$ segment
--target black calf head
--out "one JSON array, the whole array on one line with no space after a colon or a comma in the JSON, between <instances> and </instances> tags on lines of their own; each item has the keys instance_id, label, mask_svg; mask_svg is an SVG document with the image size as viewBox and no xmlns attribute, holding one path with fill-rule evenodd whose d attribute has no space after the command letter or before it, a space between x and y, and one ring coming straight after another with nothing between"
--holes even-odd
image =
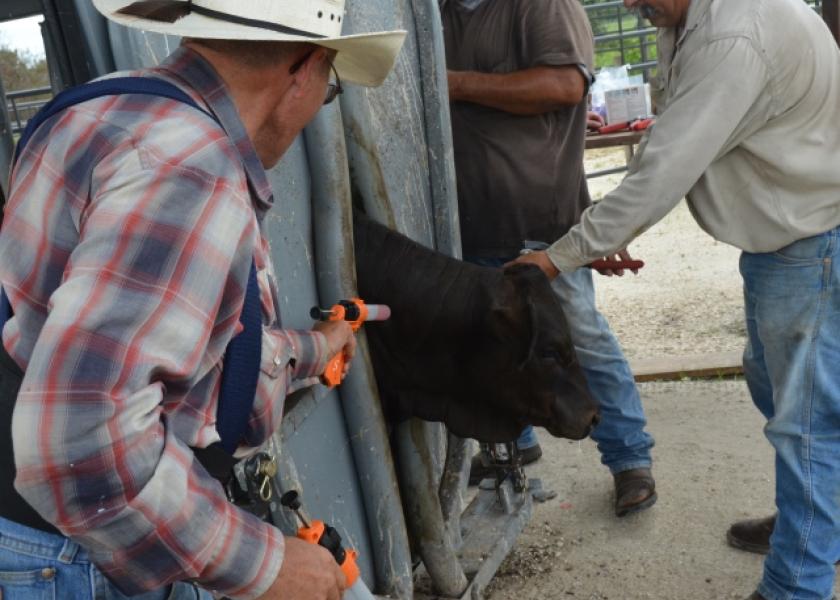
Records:
<instances>
[{"instance_id":1,"label":"black calf head","mask_svg":"<svg viewBox=\"0 0 840 600\"><path fill-rule=\"evenodd\" d=\"M517 427L531 424L545 427L552 435L576 439L587 436L597 415L597 404L589 392L570 337L568 325L560 303L546 278L538 268L530 265L514 265L504 271L503 284L492 299L491 310L487 311L484 324L485 338L477 350L472 369L481 374L479 392L491 404L515 416Z\"/></svg>"},{"instance_id":2,"label":"black calf head","mask_svg":"<svg viewBox=\"0 0 840 600\"><path fill-rule=\"evenodd\" d=\"M570 339L563 311L545 276L533 266L513 266L504 272L459 261L426 248L358 213L353 217L359 293L367 302L387 304L392 308L391 320L365 327L386 416L395 421L412 416L432 421L442 421L457 435L492 442L514 441L527 424L544 426L554 435L578 439L586 436L597 414L596 404L589 394Z\"/></svg>"}]
</instances>

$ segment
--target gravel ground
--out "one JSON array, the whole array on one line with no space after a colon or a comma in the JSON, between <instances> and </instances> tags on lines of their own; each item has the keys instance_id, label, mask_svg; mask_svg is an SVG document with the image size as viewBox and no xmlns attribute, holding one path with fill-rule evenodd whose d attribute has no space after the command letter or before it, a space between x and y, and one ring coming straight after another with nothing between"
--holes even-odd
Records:
<instances>
[{"instance_id":1,"label":"gravel ground","mask_svg":"<svg viewBox=\"0 0 840 600\"><path fill-rule=\"evenodd\" d=\"M683 202L663 220L633 242L629 248L631 255L645 261L646 266L635 276L628 272L622 277L595 276L596 300L630 359L680 355L695 355L742 350L745 339L741 282L738 267L739 250L716 241L698 227ZM620 163L623 159L623 150L610 149L590 152L587 157L587 170L591 171ZM618 184L622 175L591 179L590 186L593 198L598 199Z\"/></svg>"},{"instance_id":2,"label":"gravel ground","mask_svg":"<svg viewBox=\"0 0 840 600\"><path fill-rule=\"evenodd\" d=\"M760 577L762 557L728 548L724 533L734 519L767 515L772 508L772 452L761 431L762 419L750 402L745 384L737 380L640 384L640 389L649 419L649 429L658 440L654 456L659 501L652 509L618 520L612 513L612 478L599 461L599 454L593 442L569 442L540 433L545 457L529 469L529 476L542 477L545 487L559 492L558 498L535 506L533 518L486 593L486 600L572 599L601 600L740 600L751 594Z\"/></svg>"}]
</instances>

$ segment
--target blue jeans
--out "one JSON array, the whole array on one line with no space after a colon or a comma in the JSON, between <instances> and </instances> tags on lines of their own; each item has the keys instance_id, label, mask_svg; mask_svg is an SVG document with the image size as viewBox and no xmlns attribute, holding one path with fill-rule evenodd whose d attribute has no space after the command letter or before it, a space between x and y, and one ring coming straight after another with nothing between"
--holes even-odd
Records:
<instances>
[{"instance_id":1,"label":"blue jeans","mask_svg":"<svg viewBox=\"0 0 840 600\"><path fill-rule=\"evenodd\" d=\"M765 434L775 450L777 519L759 591L767 600L824 600L831 598L835 574L834 564L840 557L840 282L840 227L821 235L800 240L774 253L742 254L739 267L743 276L748 340L744 356L745 377L755 405L767 419Z\"/></svg>"},{"instance_id":2,"label":"blue jeans","mask_svg":"<svg viewBox=\"0 0 840 600\"><path fill-rule=\"evenodd\" d=\"M570 329L570 335L591 393L600 405L601 421L591 434L601 454L601 461L614 473L651 466L651 449L654 444L653 438L645 430L646 420L634 377L619 345L606 320L596 308L591 269L582 268L572 273L562 274L553 280L552 287L560 300ZM533 427L527 427L517 441L520 450L538 444ZM512 258L471 258L465 259L484 266L499 267Z\"/></svg>"},{"instance_id":3,"label":"blue jeans","mask_svg":"<svg viewBox=\"0 0 840 600\"><path fill-rule=\"evenodd\" d=\"M76 543L64 537L40 531L0 518L0 597L4 600L123 600L128 597L118 591L88 559L86 551ZM213 600L210 593L186 582L179 582L167 588L132 597L138 600Z\"/></svg>"}]
</instances>

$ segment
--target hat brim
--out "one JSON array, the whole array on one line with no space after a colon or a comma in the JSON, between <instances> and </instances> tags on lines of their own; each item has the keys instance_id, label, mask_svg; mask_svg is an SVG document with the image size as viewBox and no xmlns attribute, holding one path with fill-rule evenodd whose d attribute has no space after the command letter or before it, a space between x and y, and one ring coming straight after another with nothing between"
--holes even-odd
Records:
<instances>
[{"instance_id":1,"label":"hat brim","mask_svg":"<svg viewBox=\"0 0 840 600\"><path fill-rule=\"evenodd\" d=\"M336 50L335 68L342 80L365 86L374 87L382 84L392 68L406 36L406 30L386 31L335 37L316 38L280 33L265 29L221 21L193 13L171 23L120 14L115 12L127 5L130 0L92 0L95 7L110 20L124 26L162 34L196 38L270 41L306 42Z\"/></svg>"}]
</instances>

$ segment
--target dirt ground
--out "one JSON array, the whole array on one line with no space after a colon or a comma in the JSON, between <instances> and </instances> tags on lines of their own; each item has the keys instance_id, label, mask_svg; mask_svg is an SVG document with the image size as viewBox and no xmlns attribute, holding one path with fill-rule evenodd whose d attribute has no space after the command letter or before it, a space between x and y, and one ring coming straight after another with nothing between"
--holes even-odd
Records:
<instances>
[{"instance_id":1,"label":"dirt ground","mask_svg":"<svg viewBox=\"0 0 840 600\"><path fill-rule=\"evenodd\" d=\"M592 441L572 442L541 435L544 458L529 469L529 476L541 477L546 488L558 491L558 498L536 506L532 519L486 593L487 600L583 599L588 600L740 600L751 594L761 575L762 557L728 548L724 534L732 520L753 516L763 516L773 510L772 451L762 435L762 419L752 405L743 382L737 381L642 383L640 389L649 421L649 430L656 439L654 466L659 499L654 508L619 520L612 513L612 480Z\"/></svg>"},{"instance_id":2,"label":"dirt ground","mask_svg":"<svg viewBox=\"0 0 840 600\"><path fill-rule=\"evenodd\" d=\"M732 520L768 514L772 509L772 452L762 433L762 419L752 405L743 381L715 380L641 384L639 388L656 444L653 463L660 501L650 510L619 520L612 513L612 480L593 442L568 442L540 432L544 456L528 473L542 478L546 488L558 491L558 498L536 506L534 516L486 594L488 600L580 598L591 600L717 600L746 598L760 578L762 557L730 549L725 542L725 532ZM737 267L739 251L717 242L700 230L683 204L631 246L631 253L648 263L638 276L615 278L596 277L596 299L630 358L702 354L742 350L744 340L741 288ZM588 171L623 160L622 150L589 154ZM621 175L592 181L593 197L600 197L620 181Z\"/></svg>"}]
</instances>

